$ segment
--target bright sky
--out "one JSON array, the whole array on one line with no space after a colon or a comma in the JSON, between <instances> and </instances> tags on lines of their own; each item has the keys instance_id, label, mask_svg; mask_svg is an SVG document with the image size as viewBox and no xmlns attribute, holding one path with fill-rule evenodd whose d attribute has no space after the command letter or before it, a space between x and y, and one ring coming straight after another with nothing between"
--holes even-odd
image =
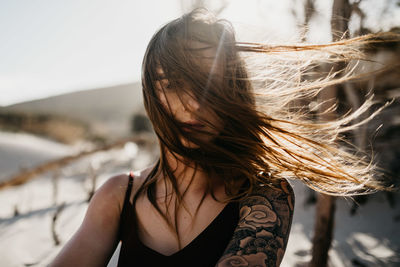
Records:
<instances>
[{"instance_id":1,"label":"bright sky","mask_svg":"<svg viewBox=\"0 0 400 267\"><path fill-rule=\"evenodd\" d=\"M75 90L133 82L139 79L142 58L147 44L154 32L163 24L180 15L180 7L176 1L147 0L143 1L109 0L68 0L64 1L56 0L0 0L0 106L31 99L43 97Z\"/></svg>"},{"instance_id":2,"label":"bright sky","mask_svg":"<svg viewBox=\"0 0 400 267\"><path fill-rule=\"evenodd\" d=\"M192 0L84 0L0 0L0 106L73 91L134 82L139 80L142 57L148 42L156 30L165 23L181 15L183 11L188 9ZM221 13L221 17L232 20L240 38L247 41L278 40L296 40L297 36L296 21L289 8L301 9L301 0L293 7L294 0L229 0L227 8ZM333 0L318 0L317 5L319 12L312 22L311 28L318 28L310 38L317 41L329 41L329 9ZM379 13L370 15L370 25L376 25L376 18L383 9L375 8L371 11ZM385 0L362 0L367 3L380 7ZM391 13L394 17L400 18L398 10ZM219 1L214 0L210 3L218 5Z\"/></svg>"}]
</instances>

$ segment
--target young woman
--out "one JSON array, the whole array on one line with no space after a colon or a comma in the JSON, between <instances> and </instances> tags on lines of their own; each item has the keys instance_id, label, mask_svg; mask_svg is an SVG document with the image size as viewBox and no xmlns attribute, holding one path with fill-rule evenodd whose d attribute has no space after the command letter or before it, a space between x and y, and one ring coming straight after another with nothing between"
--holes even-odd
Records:
<instances>
[{"instance_id":1,"label":"young woman","mask_svg":"<svg viewBox=\"0 0 400 267\"><path fill-rule=\"evenodd\" d=\"M373 166L334 144L347 123L371 105L369 100L355 113L332 122L316 122L292 104L318 93L322 88L345 80L350 77L335 78L334 72L312 82L301 79L315 62L322 61L333 62L359 56L357 48L370 37L364 37L323 46L271 46L236 42L233 29L227 21L217 19L206 10L197 9L165 25L152 38L144 58L142 76L144 104L160 143L160 158L156 164L138 173L113 177L100 187L92 199L81 227L56 258L51 266L106 266L118 243L122 241L118 266L278 266L284 256L293 214L294 194L286 178L299 179L318 191L330 194L345 195L383 188L373 177Z\"/></svg>"}]
</instances>

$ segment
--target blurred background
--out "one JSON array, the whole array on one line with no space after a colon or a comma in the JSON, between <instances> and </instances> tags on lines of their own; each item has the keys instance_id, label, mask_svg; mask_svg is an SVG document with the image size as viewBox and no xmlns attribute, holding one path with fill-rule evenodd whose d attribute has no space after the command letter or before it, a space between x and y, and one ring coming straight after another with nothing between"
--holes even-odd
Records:
<instances>
[{"instance_id":1,"label":"blurred background","mask_svg":"<svg viewBox=\"0 0 400 267\"><path fill-rule=\"evenodd\" d=\"M324 43L334 40L341 36L352 37L374 32L391 31L400 33L400 0L250 0L202 1L188 0L106 1L0 0L0 266L46 266L80 225L90 198L96 188L113 175L143 168L156 160L158 153L157 142L143 108L140 79L142 58L150 38L165 23L197 7L205 7L215 12L219 17L230 20L235 27L239 41L277 43L297 42ZM314 261L318 254L328 253L328 266L400 266L400 202L399 194L384 192L352 199L332 198L322 207L331 211L328 219L334 224L325 232L314 225L322 215L317 208L318 196L300 183L294 182L296 205L292 230L282 266L321 266ZM400 69L398 65L388 71L379 72L365 80L341 85L330 90L339 103L339 112L359 107L368 92L373 93L379 103L394 102L371 122L349 134L349 140L360 149L372 151L379 166L398 184L400 172ZM368 49L368 56L373 62L364 63L358 68L364 72L373 71L383 66L400 63L400 43L387 42ZM330 247L329 252L312 249L315 233L325 234ZM109 266L115 266L116 252Z\"/></svg>"}]
</instances>

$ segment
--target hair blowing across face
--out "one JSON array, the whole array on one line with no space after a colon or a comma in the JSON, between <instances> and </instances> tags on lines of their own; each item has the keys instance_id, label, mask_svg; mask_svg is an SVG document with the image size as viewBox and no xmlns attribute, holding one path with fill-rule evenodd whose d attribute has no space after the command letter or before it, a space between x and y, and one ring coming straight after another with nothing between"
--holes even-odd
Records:
<instances>
[{"instance_id":1,"label":"hair blowing across face","mask_svg":"<svg viewBox=\"0 0 400 267\"><path fill-rule=\"evenodd\" d=\"M254 185L261 183L272 186L281 179L288 178L301 180L315 190L332 195L351 195L385 188L376 177L372 161L358 157L347 148L338 144L342 133L355 128L350 122L372 106L372 99L367 100L357 111L332 121L323 122L314 120L302 107L294 108L291 104L314 96L325 87L350 80L355 75L346 69L331 73L313 81L298 78L311 72L316 65L324 63L348 62L353 59L360 59L363 55L359 50L366 44L375 43L377 36L369 35L324 45L292 45L274 46L262 44L236 42L234 31L229 22L217 19L205 9L197 9L165 25L151 39L144 57L142 73L144 104L160 143L161 159L142 187L153 204L160 211L154 198L155 178L158 173L171 182L179 203L183 199L177 188L177 178L165 159L167 151L186 164L208 173L210 189L212 185L211 177L217 177L224 182L227 194L232 197L242 197L251 192ZM172 91L178 96L186 95L194 98L203 109L215 115L219 123L213 126L201 112L193 111L196 118L217 131L218 135L204 132L199 135L214 135L208 140L181 130L182 126L160 101L160 94ZM238 180L245 181L247 186L240 196L235 196L233 187ZM197 145L193 148L183 146L180 136ZM161 87L156 85L160 80L167 81ZM375 116L378 111L362 122L366 122Z\"/></svg>"}]
</instances>

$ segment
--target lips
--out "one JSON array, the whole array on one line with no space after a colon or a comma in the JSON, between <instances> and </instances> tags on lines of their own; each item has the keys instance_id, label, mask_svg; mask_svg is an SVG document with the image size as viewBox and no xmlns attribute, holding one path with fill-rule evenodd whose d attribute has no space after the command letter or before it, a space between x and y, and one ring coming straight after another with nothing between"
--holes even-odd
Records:
<instances>
[{"instance_id":1,"label":"lips","mask_svg":"<svg viewBox=\"0 0 400 267\"><path fill-rule=\"evenodd\" d=\"M198 121L188 121L183 123L183 130L188 131L198 130L202 130L205 126L205 125Z\"/></svg>"}]
</instances>

